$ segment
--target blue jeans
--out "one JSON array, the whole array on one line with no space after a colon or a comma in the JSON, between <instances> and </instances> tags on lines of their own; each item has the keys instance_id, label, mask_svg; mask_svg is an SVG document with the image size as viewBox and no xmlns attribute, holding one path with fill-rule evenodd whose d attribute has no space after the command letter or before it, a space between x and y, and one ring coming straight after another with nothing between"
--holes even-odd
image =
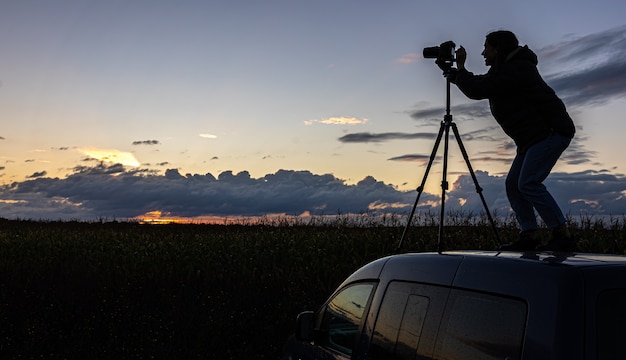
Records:
<instances>
[{"instance_id":1,"label":"blue jeans","mask_svg":"<svg viewBox=\"0 0 626 360\"><path fill-rule=\"evenodd\" d=\"M545 139L531 146L525 153L516 155L506 179L506 193L522 231L536 230L538 226L534 210L538 213L548 228L555 228L565 223L564 215L556 202L543 183L562 153L569 145L571 138L554 133Z\"/></svg>"}]
</instances>

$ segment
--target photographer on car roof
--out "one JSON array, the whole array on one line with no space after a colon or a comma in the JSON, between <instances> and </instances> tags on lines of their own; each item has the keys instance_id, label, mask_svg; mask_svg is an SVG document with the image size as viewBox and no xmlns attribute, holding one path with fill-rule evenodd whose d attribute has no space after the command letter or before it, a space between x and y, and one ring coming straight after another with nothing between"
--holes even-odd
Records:
<instances>
[{"instance_id":1,"label":"photographer on car roof","mask_svg":"<svg viewBox=\"0 0 626 360\"><path fill-rule=\"evenodd\" d=\"M507 196L521 228L519 239L515 242L501 246L502 250L526 251L531 250L576 251L576 244L565 224L565 218L560 208L543 183L562 153L568 146L575 133L575 127L563 103L551 87L547 85L538 72L536 54L526 46L520 46L515 35L509 31L496 31L489 33L486 37L482 54L489 69L485 75L475 75L465 69L466 51L462 46L456 52L457 69L451 69L447 75L454 84L468 97L475 100L488 99L492 114L507 135L513 139L517 147L517 152L506 179L506 188ZM536 233L538 226L534 209L552 232L552 236L547 245L540 246L540 241Z\"/></svg>"}]
</instances>

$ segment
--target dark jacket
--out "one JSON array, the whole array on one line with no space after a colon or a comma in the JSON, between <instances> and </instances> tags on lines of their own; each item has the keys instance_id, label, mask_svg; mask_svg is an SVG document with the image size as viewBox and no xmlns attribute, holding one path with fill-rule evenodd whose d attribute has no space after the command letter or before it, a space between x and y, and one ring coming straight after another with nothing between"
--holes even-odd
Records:
<instances>
[{"instance_id":1,"label":"dark jacket","mask_svg":"<svg viewBox=\"0 0 626 360\"><path fill-rule=\"evenodd\" d=\"M536 54L526 46L515 49L508 57L506 61L497 68L493 66L485 75L475 75L465 70L454 72L450 78L467 97L477 100L482 99L489 99L491 113L507 135L513 139L518 147L518 151L523 152L535 143L542 140L553 132L569 137L573 137L575 132L574 124L563 103L551 87L547 85L540 75L536 67L538 62Z\"/></svg>"}]
</instances>

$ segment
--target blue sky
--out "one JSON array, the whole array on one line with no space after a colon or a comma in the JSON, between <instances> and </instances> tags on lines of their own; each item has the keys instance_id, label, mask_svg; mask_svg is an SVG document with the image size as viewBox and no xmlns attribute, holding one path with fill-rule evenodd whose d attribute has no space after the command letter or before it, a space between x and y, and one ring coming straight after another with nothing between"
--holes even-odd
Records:
<instances>
[{"instance_id":1,"label":"blue sky","mask_svg":"<svg viewBox=\"0 0 626 360\"><path fill-rule=\"evenodd\" d=\"M620 215L626 213L623 145L626 81L626 22L622 19L626 5L621 1L457 1L162 1L23 1L0 1L0 218L67 219L133 218L147 214L191 218L379 212L409 213L444 114L445 81L432 60L420 58L422 49L451 39L468 50L467 68L478 74L487 71L480 53L487 32L507 28L539 55L541 73L563 99L578 128L577 136L546 182L567 214ZM471 101L452 88L452 112L491 210L508 211L503 182L515 149L488 113L487 103ZM450 152L448 207L475 211L482 208L460 153L453 141ZM441 157L433 165L419 211L435 210L440 201Z\"/></svg>"}]
</instances>

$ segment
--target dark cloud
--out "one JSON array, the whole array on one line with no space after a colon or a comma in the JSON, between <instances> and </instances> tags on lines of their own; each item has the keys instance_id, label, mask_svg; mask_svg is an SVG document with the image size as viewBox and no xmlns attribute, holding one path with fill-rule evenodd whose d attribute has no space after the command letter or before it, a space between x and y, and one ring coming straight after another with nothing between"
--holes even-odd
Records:
<instances>
[{"instance_id":1,"label":"dark cloud","mask_svg":"<svg viewBox=\"0 0 626 360\"><path fill-rule=\"evenodd\" d=\"M257 216L275 213L297 215L304 213L334 215L341 213L361 213L370 211L371 204L405 204L411 201L410 195L369 177L354 185L349 185L330 174L316 175L306 171L281 170L257 179L245 171L236 174L230 171L222 172L217 178L210 174L201 175L193 174L181 175L177 169L168 169L163 176L141 170L128 171L121 165L107 166L100 165L93 167L77 167L71 175L64 179L38 178L0 187L0 199L18 200L18 205L0 202L0 209L3 215L24 218L48 218L48 208L56 209L54 216L71 218L96 219L100 217L117 218L130 218L150 211L159 210L178 216L190 217L205 215L230 216ZM65 206L64 210L59 212L61 198Z\"/></svg>"},{"instance_id":2,"label":"dark cloud","mask_svg":"<svg viewBox=\"0 0 626 360\"><path fill-rule=\"evenodd\" d=\"M158 145L159 143L159 141L157 140L144 140L142 141L133 141L132 145Z\"/></svg>"},{"instance_id":3,"label":"dark cloud","mask_svg":"<svg viewBox=\"0 0 626 360\"><path fill-rule=\"evenodd\" d=\"M30 179L43 177L47 175L47 173L46 171L42 171L40 172L36 172L26 177Z\"/></svg>"},{"instance_id":4,"label":"dark cloud","mask_svg":"<svg viewBox=\"0 0 626 360\"><path fill-rule=\"evenodd\" d=\"M331 174L317 175L307 171L283 170L254 179L247 171L236 173L225 171L216 177L211 174L181 174L177 169L169 169L163 175L144 169L127 170L121 165L106 166L100 165L94 167L77 167L71 175L64 179L39 176L0 187L0 212L7 218L40 219L72 219L95 220L105 218L126 219L157 210L177 216L188 217L207 215L235 217L274 214L297 215L308 212L315 215L331 215L370 212L408 214L415 199L416 193L397 190L395 186L378 181L371 176L351 186ZM626 214L626 200L622 195L626 188L626 176L606 170L596 171L590 170L573 174L552 173L545 183L568 214ZM481 213L483 207L471 177L467 173L461 175L448 192L447 208L463 210L469 213ZM490 210L502 215L510 212L504 189L504 177L477 170L476 175ZM440 203L440 194L422 193L417 211L435 211Z\"/></svg>"},{"instance_id":5,"label":"dark cloud","mask_svg":"<svg viewBox=\"0 0 626 360\"><path fill-rule=\"evenodd\" d=\"M538 50L540 60L546 63L547 68L563 69L546 77L546 80L564 100L568 105L577 107L603 104L612 100L622 98L626 93L626 25L586 36L573 38Z\"/></svg>"},{"instance_id":6,"label":"dark cloud","mask_svg":"<svg viewBox=\"0 0 626 360\"><path fill-rule=\"evenodd\" d=\"M435 140L439 134L431 132L409 133L396 132L376 133L362 132L364 133L354 133L345 135L337 139L341 142L346 143L368 143L372 142L375 143L398 140L409 140L420 139ZM495 140L492 131L497 127L490 127L478 130L469 133L461 134L463 140Z\"/></svg>"},{"instance_id":7,"label":"dark cloud","mask_svg":"<svg viewBox=\"0 0 626 360\"><path fill-rule=\"evenodd\" d=\"M390 158L387 160L395 161L416 162L418 162L423 164L427 164L431 156L427 155L413 154L408 154L406 155L398 156ZM442 158L440 156L436 156L436 160L438 161Z\"/></svg>"},{"instance_id":8,"label":"dark cloud","mask_svg":"<svg viewBox=\"0 0 626 360\"><path fill-rule=\"evenodd\" d=\"M489 129L485 129L478 131L469 133L465 135L461 135L463 143L473 140L484 140L491 141L495 144L492 149L483 150L468 156L471 163L482 162L492 163L495 162L509 165L513 160L516 151L516 147L514 143L507 139L498 139L488 135ZM586 137L577 136L572 141L570 145L562 155L559 160L569 165L578 165L582 164L597 165L601 165L592 159L597 158L597 153L586 149L582 144L586 141ZM387 160L400 161L416 161L426 165L430 156L423 154L408 154L390 158ZM437 156L436 161L440 161L442 156ZM452 145L456 150L456 146Z\"/></svg>"},{"instance_id":9,"label":"dark cloud","mask_svg":"<svg viewBox=\"0 0 626 360\"><path fill-rule=\"evenodd\" d=\"M626 52L626 25L599 32L580 37L574 37L555 44L550 45L538 50L541 59L546 62L559 63L564 63L589 59L593 59L608 60L612 58L618 57Z\"/></svg>"},{"instance_id":10,"label":"dark cloud","mask_svg":"<svg viewBox=\"0 0 626 360\"><path fill-rule=\"evenodd\" d=\"M343 136L338 139L340 142L349 143L359 143L378 142L382 142L392 140L400 140L423 139L435 139L438 134L432 133L406 133L396 132L380 133L376 134L372 133L364 132L362 133L358 133L348 134Z\"/></svg>"},{"instance_id":11,"label":"dark cloud","mask_svg":"<svg viewBox=\"0 0 626 360\"><path fill-rule=\"evenodd\" d=\"M607 170L596 171L591 169L583 172L573 173L552 173L545 182L546 186L560 205L565 213L572 216L587 215L621 215L626 214L626 198L622 195L626 188L626 177L622 174L614 174ZM490 210L502 214L510 213L510 208L506 196L504 186L505 176L492 176L482 171L477 171L476 175ZM453 190L448 193L451 206L479 212L483 207L470 174L460 176L453 186Z\"/></svg>"},{"instance_id":12,"label":"dark cloud","mask_svg":"<svg viewBox=\"0 0 626 360\"><path fill-rule=\"evenodd\" d=\"M597 152L588 150L584 147L582 143L588 138L580 136L575 136L566 151L561 155L561 160L571 165L587 164L600 165L591 160L597 157Z\"/></svg>"},{"instance_id":13,"label":"dark cloud","mask_svg":"<svg viewBox=\"0 0 626 360\"><path fill-rule=\"evenodd\" d=\"M601 105L615 99L623 97L626 93L626 60L620 58L619 61L600 64L593 68L569 74L561 74L545 79L561 96L566 104L573 106Z\"/></svg>"},{"instance_id":14,"label":"dark cloud","mask_svg":"<svg viewBox=\"0 0 626 360\"><path fill-rule=\"evenodd\" d=\"M451 106L451 113L454 119L467 120L474 120L491 117L489 106L487 100L483 101L480 101L456 105ZM446 112L445 107L440 106L438 107L434 107L418 110L411 113L412 118L421 122L434 124L433 123L442 121Z\"/></svg>"},{"instance_id":15,"label":"dark cloud","mask_svg":"<svg viewBox=\"0 0 626 360\"><path fill-rule=\"evenodd\" d=\"M494 154L495 155L487 156L483 156L473 157L470 159L472 163L477 162L488 162L493 163L495 162L509 165L513 161L513 157L499 157Z\"/></svg>"}]
</instances>

